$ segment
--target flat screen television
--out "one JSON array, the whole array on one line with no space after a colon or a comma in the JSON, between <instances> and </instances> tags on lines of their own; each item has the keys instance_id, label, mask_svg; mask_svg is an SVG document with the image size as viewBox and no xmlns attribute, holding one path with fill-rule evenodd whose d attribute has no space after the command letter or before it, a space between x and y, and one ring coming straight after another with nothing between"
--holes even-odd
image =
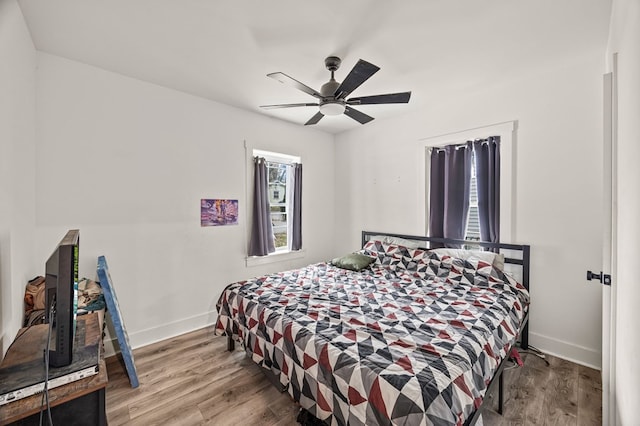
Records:
<instances>
[{"instance_id":1,"label":"flat screen television","mask_svg":"<svg viewBox=\"0 0 640 426\"><path fill-rule=\"evenodd\" d=\"M45 295L46 305L45 318L48 323L51 315L53 323L48 357L50 367L62 367L72 363L73 345L75 334L77 307L78 272L79 256L79 230L69 230L46 262L46 290Z\"/></svg>"}]
</instances>

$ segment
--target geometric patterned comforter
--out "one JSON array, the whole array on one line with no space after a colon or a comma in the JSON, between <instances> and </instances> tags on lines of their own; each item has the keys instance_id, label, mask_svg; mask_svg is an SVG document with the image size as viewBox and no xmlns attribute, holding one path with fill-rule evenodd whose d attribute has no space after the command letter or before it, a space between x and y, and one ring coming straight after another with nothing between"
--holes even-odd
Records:
<instances>
[{"instance_id":1,"label":"geometric patterned comforter","mask_svg":"<svg viewBox=\"0 0 640 426\"><path fill-rule=\"evenodd\" d=\"M253 361L275 373L295 400L316 417L334 425L461 425L481 403L494 372L516 338L528 305L528 294L521 285L486 263L443 257L421 249L410 250L400 246L369 242L363 251L378 259L370 268L360 272L349 271L324 263L231 284L225 289L218 302L217 334L230 336L241 342Z\"/></svg>"}]
</instances>

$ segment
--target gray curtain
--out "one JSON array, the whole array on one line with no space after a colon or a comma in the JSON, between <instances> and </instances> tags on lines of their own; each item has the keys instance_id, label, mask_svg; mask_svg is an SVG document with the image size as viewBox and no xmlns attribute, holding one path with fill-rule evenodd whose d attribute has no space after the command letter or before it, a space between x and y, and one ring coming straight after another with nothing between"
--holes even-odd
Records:
<instances>
[{"instance_id":1,"label":"gray curtain","mask_svg":"<svg viewBox=\"0 0 640 426\"><path fill-rule=\"evenodd\" d=\"M291 250L300 250L302 247L302 164L295 163L292 165L293 169L293 200L292 217L292 241Z\"/></svg>"},{"instance_id":2,"label":"gray curtain","mask_svg":"<svg viewBox=\"0 0 640 426\"><path fill-rule=\"evenodd\" d=\"M472 150L472 144L469 142L463 145L449 145L442 148L435 148L431 150L430 165L429 235L433 237L440 237L458 239L464 239L469 207L469 199L471 172ZM432 244L432 247L442 247L442 244Z\"/></svg>"},{"instance_id":3,"label":"gray curtain","mask_svg":"<svg viewBox=\"0 0 640 426\"><path fill-rule=\"evenodd\" d=\"M500 242L500 136L495 136L482 140L473 141L474 146L478 200L478 210L480 225L481 241Z\"/></svg>"},{"instance_id":4,"label":"gray curtain","mask_svg":"<svg viewBox=\"0 0 640 426\"><path fill-rule=\"evenodd\" d=\"M275 245L270 210L267 169L264 158L254 157L254 190L253 217L251 237L248 254L251 256L264 256L275 251Z\"/></svg>"}]
</instances>

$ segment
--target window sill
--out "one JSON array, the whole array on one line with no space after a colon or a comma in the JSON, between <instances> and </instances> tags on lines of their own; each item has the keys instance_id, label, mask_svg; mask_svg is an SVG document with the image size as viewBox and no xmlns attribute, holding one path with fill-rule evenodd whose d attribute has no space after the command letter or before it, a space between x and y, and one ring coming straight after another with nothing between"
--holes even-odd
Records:
<instances>
[{"instance_id":1,"label":"window sill","mask_svg":"<svg viewBox=\"0 0 640 426\"><path fill-rule=\"evenodd\" d=\"M295 259L302 258L307 254L305 249L294 251L289 251L275 252L270 254L266 256L252 256L246 258L246 266L248 267L261 265L290 260Z\"/></svg>"}]
</instances>

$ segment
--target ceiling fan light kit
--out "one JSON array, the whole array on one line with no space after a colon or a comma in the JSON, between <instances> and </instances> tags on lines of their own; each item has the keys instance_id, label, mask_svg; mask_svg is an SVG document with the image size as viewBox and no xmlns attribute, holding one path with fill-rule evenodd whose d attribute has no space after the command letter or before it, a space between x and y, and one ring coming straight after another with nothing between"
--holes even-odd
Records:
<instances>
[{"instance_id":1,"label":"ceiling fan light kit","mask_svg":"<svg viewBox=\"0 0 640 426\"><path fill-rule=\"evenodd\" d=\"M269 109L314 106L320 109L305 125L312 125L318 123L325 115L334 116L344 114L362 124L366 124L374 118L351 107L353 105L408 103L412 92L405 92L346 99L350 94L381 68L361 59L357 63L341 83L335 80L334 73L340 66L342 60L335 56L330 56L325 59L325 66L331 73L331 78L327 83L323 84L319 92L281 72L272 73L267 76L300 90L318 99L318 103L307 103L264 105L260 108Z\"/></svg>"},{"instance_id":2,"label":"ceiling fan light kit","mask_svg":"<svg viewBox=\"0 0 640 426\"><path fill-rule=\"evenodd\" d=\"M335 116L343 114L345 112L346 106L343 102L325 102L327 103L320 104L319 107L320 112L324 115Z\"/></svg>"}]
</instances>

